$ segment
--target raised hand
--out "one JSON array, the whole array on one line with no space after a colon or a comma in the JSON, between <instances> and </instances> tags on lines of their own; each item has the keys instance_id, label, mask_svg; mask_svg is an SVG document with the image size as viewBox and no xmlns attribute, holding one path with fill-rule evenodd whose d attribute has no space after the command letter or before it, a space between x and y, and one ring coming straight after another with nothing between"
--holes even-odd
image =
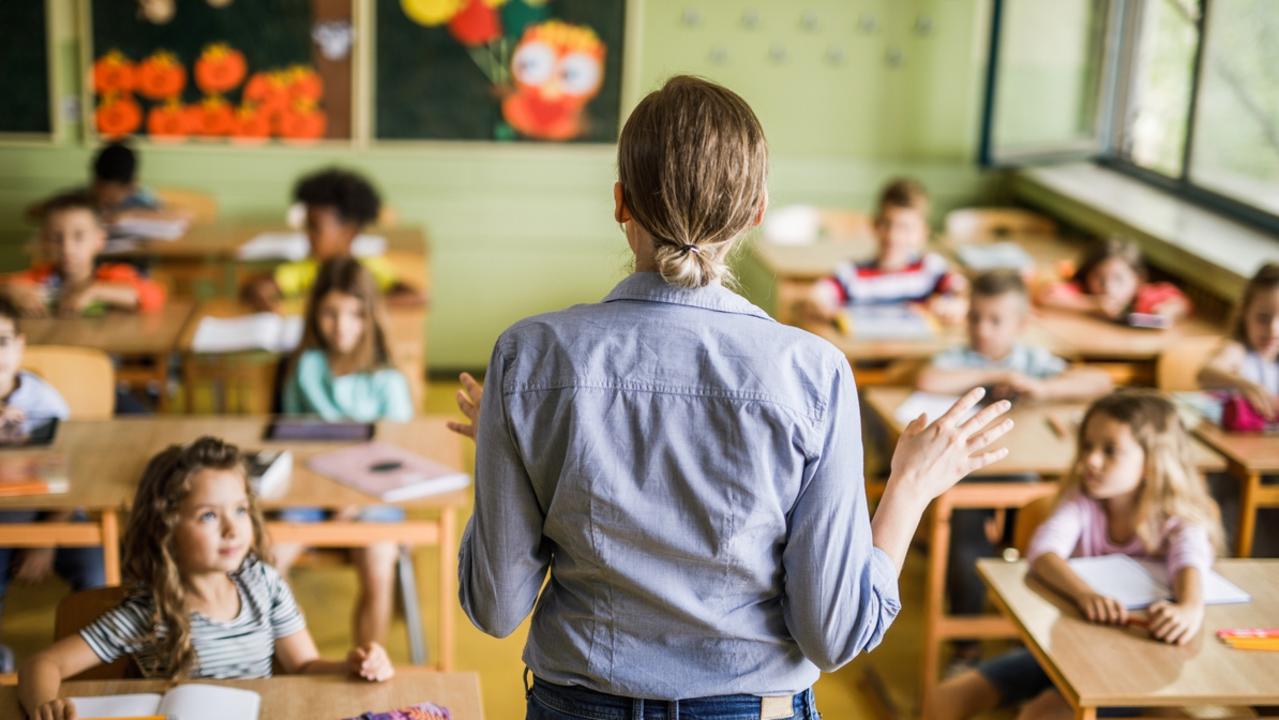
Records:
<instances>
[{"instance_id":1,"label":"raised hand","mask_svg":"<svg viewBox=\"0 0 1279 720\"><path fill-rule=\"evenodd\" d=\"M964 477L1004 458L1008 452L1006 448L985 450L1014 426L1011 419L998 420L1012 407L1008 401L1002 400L989 406L967 419L962 419L986 394L981 387L968 392L937 420L929 424L925 415L920 415L903 430L891 462L892 476L928 499L935 498Z\"/></svg>"},{"instance_id":2,"label":"raised hand","mask_svg":"<svg viewBox=\"0 0 1279 720\"><path fill-rule=\"evenodd\" d=\"M465 423L449 421L446 426L454 432L475 439L479 420L480 405L483 397L483 386L468 373L463 372L459 377L462 387L457 393L456 398L459 409L467 417L469 422Z\"/></svg>"}]
</instances>

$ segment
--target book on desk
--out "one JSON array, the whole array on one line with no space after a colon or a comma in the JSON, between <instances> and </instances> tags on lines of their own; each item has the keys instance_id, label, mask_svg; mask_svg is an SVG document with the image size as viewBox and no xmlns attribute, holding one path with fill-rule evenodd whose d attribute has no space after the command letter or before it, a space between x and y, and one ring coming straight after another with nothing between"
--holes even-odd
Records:
<instances>
[{"instance_id":1,"label":"book on desk","mask_svg":"<svg viewBox=\"0 0 1279 720\"><path fill-rule=\"evenodd\" d=\"M98 718L176 718L180 720L254 720L258 719L261 697L256 691L194 683L175 686L164 694L146 693L70 698L76 707L77 717L87 720Z\"/></svg>"}]
</instances>

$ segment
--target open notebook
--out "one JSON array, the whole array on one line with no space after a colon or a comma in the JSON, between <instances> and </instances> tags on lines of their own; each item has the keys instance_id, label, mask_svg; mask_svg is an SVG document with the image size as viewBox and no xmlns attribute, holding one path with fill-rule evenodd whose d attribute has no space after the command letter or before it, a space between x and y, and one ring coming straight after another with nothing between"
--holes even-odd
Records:
<instances>
[{"instance_id":1,"label":"open notebook","mask_svg":"<svg viewBox=\"0 0 1279 720\"><path fill-rule=\"evenodd\" d=\"M887 305L873 305L851 306L846 309L853 337L858 340L926 340L935 336L937 331L936 326L928 315L915 307L904 304L889 304Z\"/></svg>"},{"instance_id":2,"label":"open notebook","mask_svg":"<svg viewBox=\"0 0 1279 720\"><path fill-rule=\"evenodd\" d=\"M305 234L298 232L268 232L259 234L241 246L237 252L240 260L281 260L294 261L306 258L310 253L310 247ZM351 255L355 257L365 257L383 255L386 250L386 239L381 236L361 234L354 239L351 248Z\"/></svg>"},{"instance_id":3,"label":"open notebook","mask_svg":"<svg viewBox=\"0 0 1279 720\"><path fill-rule=\"evenodd\" d=\"M228 318L206 317L201 318L192 342L192 350L198 353L226 353L258 350L281 353L293 350L300 342L303 334L304 320L301 316L292 315L286 316L268 312L259 313Z\"/></svg>"},{"instance_id":4,"label":"open notebook","mask_svg":"<svg viewBox=\"0 0 1279 720\"><path fill-rule=\"evenodd\" d=\"M962 263L968 268L977 272L998 269L1026 270L1034 266L1033 258L1017 243L1010 241L961 245L956 249L956 253Z\"/></svg>"},{"instance_id":5,"label":"open notebook","mask_svg":"<svg viewBox=\"0 0 1279 720\"><path fill-rule=\"evenodd\" d=\"M260 694L248 690L201 684L182 684L163 694L135 694L71 698L75 705L78 719L85 720L96 718L130 718L165 717L183 720L256 720L259 714Z\"/></svg>"},{"instance_id":6,"label":"open notebook","mask_svg":"<svg viewBox=\"0 0 1279 720\"><path fill-rule=\"evenodd\" d=\"M1160 600L1172 600L1172 592L1164 562L1140 561L1121 554L1102 556L1070 559L1069 564L1072 570L1099 593L1114 597L1130 610L1142 609ZM1250 603L1251 595L1214 571L1209 570L1203 578L1204 604Z\"/></svg>"}]
</instances>

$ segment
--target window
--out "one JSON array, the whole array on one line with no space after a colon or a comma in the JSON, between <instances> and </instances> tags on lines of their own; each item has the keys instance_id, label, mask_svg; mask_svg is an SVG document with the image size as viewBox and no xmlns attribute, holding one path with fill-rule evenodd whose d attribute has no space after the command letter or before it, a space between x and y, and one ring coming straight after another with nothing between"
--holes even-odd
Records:
<instances>
[{"instance_id":1,"label":"window","mask_svg":"<svg viewBox=\"0 0 1279 720\"><path fill-rule=\"evenodd\" d=\"M994 0L986 117L983 125L982 160L989 165L1014 165L1062 157L1091 158L1155 183L1183 196L1279 232L1279 0L998 0Z\"/></svg>"}]
</instances>

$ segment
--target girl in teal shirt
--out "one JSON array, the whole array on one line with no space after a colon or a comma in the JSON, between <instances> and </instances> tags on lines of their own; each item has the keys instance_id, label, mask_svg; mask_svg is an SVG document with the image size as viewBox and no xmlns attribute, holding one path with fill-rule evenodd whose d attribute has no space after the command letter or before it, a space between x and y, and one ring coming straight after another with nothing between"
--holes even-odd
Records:
<instances>
[{"instance_id":1,"label":"girl in teal shirt","mask_svg":"<svg viewBox=\"0 0 1279 720\"><path fill-rule=\"evenodd\" d=\"M377 287L370 273L353 257L340 257L327 260L320 268L309 299L303 339L284 390L283 407L285 414L317 416L327 421L408 421L415 413L406 377L392 366ZM360 592L355 611L356 642L384 642L391 621L397 547L395 543L380 543L352 552L360 580ZM401 508L391 506L344 510L338 514L372 522L397 522L405 517ZM273 548L278 569L284 574L304 549L301 545L275 544ZM319 508L293 508L281 512L281 518L293 522L318 522L327 516Z\"/></svg>"}]
</instances>

